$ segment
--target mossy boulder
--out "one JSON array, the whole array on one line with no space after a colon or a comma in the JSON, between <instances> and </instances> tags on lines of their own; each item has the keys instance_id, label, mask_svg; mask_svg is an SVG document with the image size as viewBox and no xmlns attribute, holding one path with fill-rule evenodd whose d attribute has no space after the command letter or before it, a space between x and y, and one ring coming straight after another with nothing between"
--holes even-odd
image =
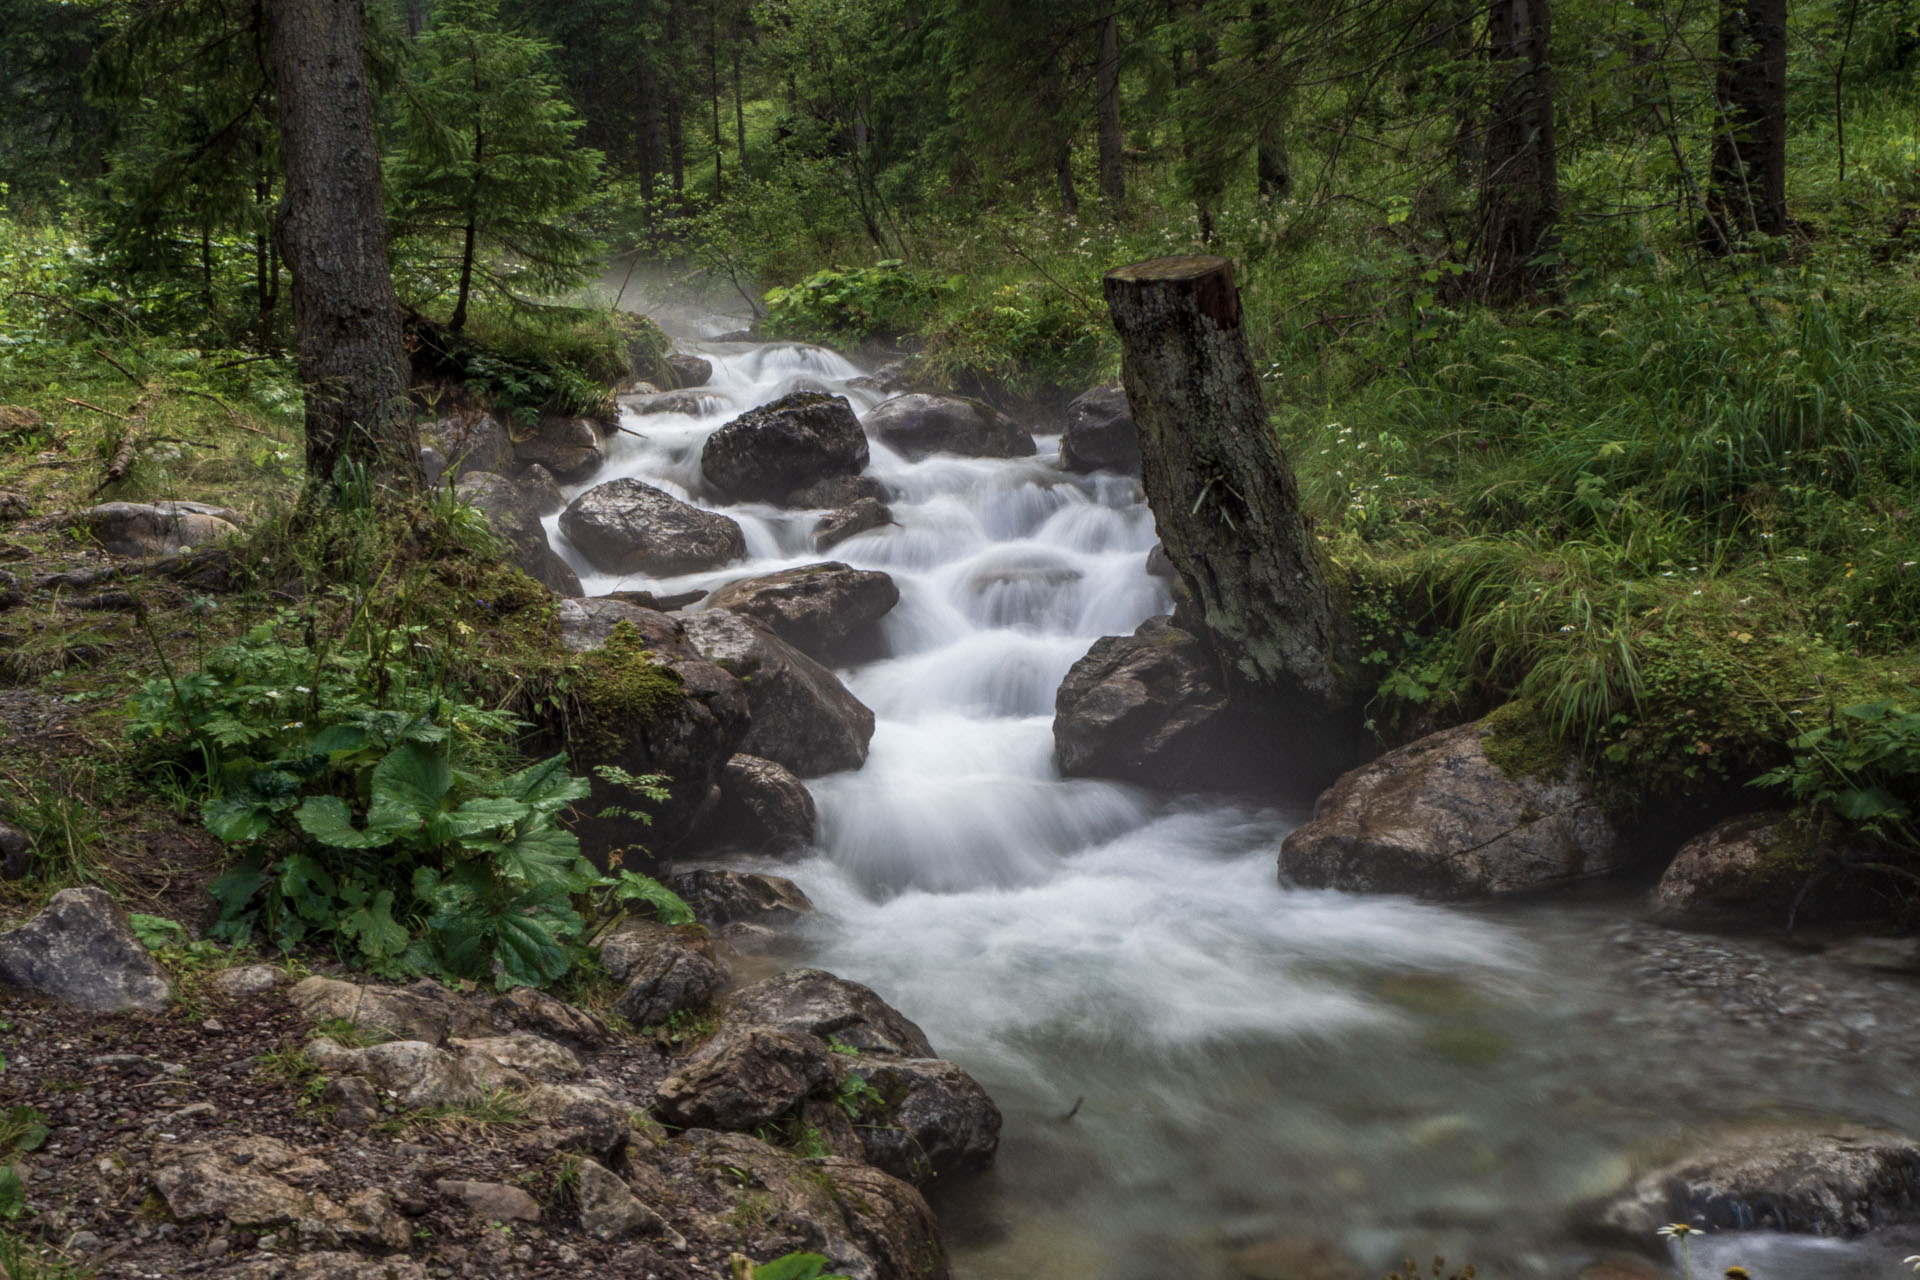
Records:
<instances>
[{"instance_id":1,"label":"mossy boulder","mask_svg":"<svg viewBox=\"0 0 1920 1280\"><path fill-rule=\"evenodd\" d=\"M562 603L557 617L560 643L585 657L572 690L578 705L577 722L570 726L569 741L576 767L584 772L608 763L634 774L665 773L670 797L643 831L631 819L594 817L575 825L589 856L604 862L610 853L641 840L656 850L673 846L687 835L716 800L722 772L747 735L749 711L741 681L692 650L679 624L667 615L616 600L598 598ZM636 799L596 777L594 783L596 805L635 807Z\"/></svg>"},{"instance_id":2,"label":"mossy boulder","mask_svg":"<svg viewBox=\"0 0 1920 1280\"><path fill-rule=\"evenodd\" d=\"M1467 900L1543 889L1618 870L1626 863L1626 842L1603 810L1577 762L1545 748L1528 750L1511 713L1429 735L1345 774L1318 800L1312 819L1287 836L1279 856L1282 878L1304 887L1410 894L1436 900Z\"/></svg>"},{"instance_id":3,"label":"mossy boulder","mask_svg":"<svg viewBox=\"0 0 1920 1280\"><path fill-rule=\"evenodd\" d=\"M1779 811L1730 817L1683 844L1649 897L1653 914L1668 920L1748 919L1762 923L1782 923L1811 882L1811 888L1796 914L1798 918L1854 919L1872 913L1876 902L1861 884L1821 873L1837 864L1842 851L1826 840L1806 819Z\"/></svg>"}]
</instances>

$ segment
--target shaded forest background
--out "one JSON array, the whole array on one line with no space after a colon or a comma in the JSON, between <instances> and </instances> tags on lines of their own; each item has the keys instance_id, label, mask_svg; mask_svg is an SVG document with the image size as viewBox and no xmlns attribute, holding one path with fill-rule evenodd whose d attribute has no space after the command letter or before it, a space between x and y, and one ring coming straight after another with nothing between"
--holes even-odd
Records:
<instances>
[{"instance_id":1,"label":"shaded forest background","mask_svg":"<svg viewBox=\"0 0 1920 1280\"><path fill-rule=\"evenodd\" d=\"M396 291L474 393L529 412L594 404L606 319L573 292L613 265L656 259L692 289L730 293L765 333L912 351L918 378L1045 412L1117 367L1098 282L1112 265L1162 254L1214 251L1235 259L1275 417L1355 629L1374 730L1390 740L1519 698L1551 743L1581 752L1627 811L1752 803L1755 779L1813 815L1909 850L1920 796L1920 576L1920 225L1920 0L1162 0L1156 3L900 0L375 1L367 10ZM297 412L284 278L269 229L285 184L261 32L271 1L6 2L0 27L1 375L10 397L53 406L117 381L94 352L131 347L174 382L282 419ZM131 480L171 496L226 472L190 461ZM258 455L249 473L297 482L299 462Z\"/></svg>"}]
</instances>

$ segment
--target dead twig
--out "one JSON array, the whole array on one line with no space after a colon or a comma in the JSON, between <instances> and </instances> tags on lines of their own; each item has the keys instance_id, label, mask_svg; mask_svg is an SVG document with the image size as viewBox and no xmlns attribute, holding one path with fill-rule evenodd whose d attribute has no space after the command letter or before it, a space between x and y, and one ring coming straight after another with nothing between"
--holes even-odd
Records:
<instances>
[{"instance_id":1,"label":"dead twig","mask_svg":"<svg viewBox=\"0 0 1920 1280\"><path fill-rule=\"evenodd\" d=\"M104 348L95 347L96 354L119 372L137 387L144 391L146 387L146 381L134 374L129 368L107 352Z\"/></svg>"},{"instance_id":2,"label":"dead twig","mask_svg":"<svg viewBox=\"0 0 1920 1280\"><path fill-rule=\"evenodd\" d=\"M65 402L87 410L120 420L129 422L133 420L127 415L99 406L90 402L70 397L63 397Z\"/></svg>"}]
</instances>

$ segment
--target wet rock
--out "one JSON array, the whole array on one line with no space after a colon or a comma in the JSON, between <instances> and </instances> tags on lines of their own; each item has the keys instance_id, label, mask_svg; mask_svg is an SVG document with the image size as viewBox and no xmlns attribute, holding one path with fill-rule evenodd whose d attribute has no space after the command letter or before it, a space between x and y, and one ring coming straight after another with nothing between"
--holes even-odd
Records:
<instances>
[{"instance_id":1,"label":"wet rock","mask_svg":"<svg viewBox=\"0 0 1920 1280\"><path fill-rule=\"evenodd\" d=\"M1225 788L1239 781L1236 760L1256 768L1261 756L1238 745L1244 732L1218 679L1216 665L1200 641L1164 616L1147 619L1130 637L1103 637L1072 667L1056 695L1053 731L1059 767L1069 777L1107 777L1151 786Z\"/></svg>"},{"instance_id":2,"label":"wet rock","mask_svg":"<svg viewBox=\"0 0 1920 1280\"><path fill-rule=\"evenodd\" d=\"M707 868L674 875L669 886L692 908L698 921L711 928L734 923L788 923L813 912L812 903L792 880L770 875Z\"/></svg>"},{"instance_id":3,"label":"wet rock","mask_svg":"<svg viewBox=\"0 0 1920 1280\"><path fill-rule=\"evenodd\" d=\"M1716 1230L1761 1229L1825 1236L1853 1236L1886 1224L1920 1220L1920 1145L1905 1135L1841 1123L1822 1127L1773 1127L1725 1132L1694 1143L1694 1154L1641 1174L1599 1210L1592 1222L1603 1232L1644 1244L1665 1223L1686 1222Z\"/></svg>"},{"instance_id":4,"label":"wet rock","mask_svg":"<svg viewBox=\"0 0 1920 1280\"><path fill-rule=\"evenodd\" d=\"M895 359L882 364L871 373L849 380L849 386L887 396L896 396L913 389L913 378L908 374L905 359Z\"/></svg>"},{"instance_id":5,"label":"wet rock","mask_svg":"<svg viewBox=\"0 0 1920 1280\"><path fill-rule=\"evenodd\" d=\"M740 749L777 762L804 778L859 767L864 763L875 724L873 714L832 673L758 623L725 610L707 609L688 616L683 626L688 640L703 657L744 681L750 716L748 734Z\"/></svg>"},{"instance_id":6,"label":"wet rock","mask_svg":"<svg viewBox=\"0 0 1920 1280\"><path fill-rule=\"evenodd\" d=\"M861 1280L941 1280L948 1272L935 1217L915 1188L887 1174L844 1158L805 1160L743 1134L699 1130L688 1133L678 1142L708 1174L711 1190L737 1202L751 1196L755 1211L765 1224L755 1235L766 1238L768 1255L801 1250L821 1253L830 1260L830 1270Z\"/></svg>"},{"instance_id":7,"label":"wet rock","mask_svg":"<svg viewBox=\"0 0 1920 1280\"><path fill-rule=\"evenodd\" d=\"M603 716L589 735L575 734L576 767L584 771L600 764L613 764L635 775L666 774L669 800L656 811L646 839L649 847L667 848L685 838L713 804L726 763L742 747L748 735L750 710L745 688L733 674L706 660L688 641L678 619L609 598L561 603L558 620L560 644L577 653L603 648L621 622L631 626L645 648L648 660L666 668L680 683L680 696L662 704ZM631 823L586 818L574 824L589 857L604 861L608 851L632 841ZM633 797L595 777L593 805L633 805Z\"/></svg>"},{"instance_id":8,"label":"wet rock","mask_svg":"<svg viewBox=\"0 0 1920 1280\"><path fill-rule=\"evenodd\" d=\"M294 985L288 993L290 1003L310 1024L336 1019L398 1038L436 1044L444 1043L450 1035L481 1036L492 1033L491 1021L483 1012L438 983L423 979L404 988L347 982L315 975Z\"/></svg>"},{"instance_id":9,"label":"wet rock","mask_svg":"<svg viewBox=\"0 0 1920 1280\"><path fill-rule=\"evenodd\" d=\"M666 357L665 363L679 388L693 388L705 386L710 382L713 371L712 363L706 358L683 352L675 352Z\"/></svg>"},{"instance_id":10,"label":"wet rock","mask_svg":"<svg viewBox=\"0 0 1920 1280\"><path fill-rule=\"evenodd\" d=\"M674 927L647 920L628 920L600 946L601 964L623 988L614 1005L616 1012L636 1027L662 1024L676 1011L706 1006L724 986L728 976L704 930L690 926Z\"/></svg>"},{"instance_id":11,"label":"wet rock","mask_svg":"<svg viewBox=\"0 0 1920 1280\"><path fill-rule=\"evenodd\" d=\"M14 930L0 934L0 983L38 993L70 1006L94 1012L157 1011L165 1007L172 990L162 970L137 938L112 898L99 888L75 888L58 892L41 912Z\"/></svg>"},{"instance_id":12,"label":"wet rock","mask_svg":"<svg viewBox=\"0 0 1920 1280\"><path fill-rule=\"evenodd\" d=\"M914 393L887 400L866 415L866 429L889 448L912 462L939 453L976 457L1013 458L1031 456L1037 451L1032 436L1012 419L978 400Z\"/></svg>"},{"instance_id":13,"label":"wet rock","mask_svg":"<svg viewBox=\"0 0 1920 1280\"><path fill-rule=\"evenodd\" d=\"M615 1157L626 1148L631 1136L627 1109L600 1091L579 1084L540 1084L527 1093L525 1101L529 1118L550 1128L556 1148L584 1151L604 1160Z\"/></svg>"},{"instance_id":14,"label":"wet rock","mask_svg":"<svg viewBox=\"0 0 1920 1280\"><path fill-rule=\"evenodd\" d=\"M696 416L708 411L709 407L724 403L717 397L688 390L675 390L643 395L626 395L618 398L619 406L641 416L672 414Z\"/></svg>"},{"instance_id":15,"label":"wet rock","mask_svg":"<svg viewBox=\"0 0 1920 1280\"><path fill-rule=\"evenodd\" d=\"M864 1080L878 1098L862 1093L855 1127L868 1163L920 1187L947 1174L989 1168L995 1157L1003 1117L984 1089L964 1069L946 1060L927 1058L874 1065L862 1059L843 1066L844 1074Z\"/></svg>"},{"instance_id":16,"label":"wet rock","mask_svg":"<svg viewBox=\"0 0 1920 1280\"><path fill-rule=\"evenodd\" d=\"M702 840L713 845L735 845L761 851L788 853L810 846L816 833L817 815L813 798L799 778L776 762L746 754L737 754L729 761L722 778L720 802L702 831Z\"/></svg>"},{"instance_id":17,"label":"wet rock","mask_svg":"<svg viewBox=\"0 0 1920 1280\"><path fill-rule=\"evenodd\" d=\"M541 517L542 496L539 490L496 474L481 472L463 477L456 486L456 495L484 517L489 528L509 549L514 564L530 577L561 597L579 597L583 592L577 575L552 549Z\"/></svg>"},{"instance_id":18,"label":"wet rock","mask_svg":"<svg viewBox=\"0 0 1920 1280\"><path fill-rule=\"evenodd\" d=\"M783 505L792 508L815 508L836 509L867 499L885 502L889 495L885 484L876 477L864 474L830 476L788 494Z\"/></svg>"},{"instance_id":19,"label":"wet rock","mask_svg":"<svg viewBox=\"0 0 1920 1280\"><path fill-rule=\"evenodd\" d=\"M292 980L284 970L271 965L257 964L236 967L216 973L210 983L219 994L233 1000L253 999L276 990Z\"/></svg>"},{"instance_id":20,"label":"wet rock","mask_svg":"<svg viewBox=\"0 0 1920 1280\"><path fill-rule=\"evenodd\" d=\"M816 522L811 533L813 547L816 551L824 552L856 535L894 523L890 507L875 499L865 498L831 512Z\"/></svg>"},{"instance_id":21,"label":"wet rock","mask_svg":"<svg viewBox=\"0 0 1920 1280\"><path fill-rule=\"evenodd\" d=\"M666 577L720 567L745 556L745 540L739 525L727 517L689 505L637 479L624 478L602 484L577 497L560 516L560 528L590 564L605 572Z\"/></svg>"},{"instance_id":22,"label":"wet rock","mask_svg":"<svg viewBox=\"0 0 1920 1280\"><path fill-rule=\"evenodd\" d=\"M1104 469L1137 475L1140 469L1138 438L1124 389L1117 384L1092 389L1069 403L1061 447L1062 464L1068 470L1083 473Z\"/></svg>"},{"instance_id":23,"label":"wet rock","mask_svg":"<svg viewBox=\"0 0 1920 1280\"><path fill-rule=\"evenodd\" d=\"M450 469L455 480L474 473L498 472L511 455L513 447L506 428L491 414L476 412L449 416L421 427L420 434L423 450L431 450L439 462L438 468L429 467L426 477L428 485L438 485Z\"/></svg>"},{"instance_id":24,"label":"wet rock","mask_svg":"<svg viewBox=\"0 0 1920 1280\"><path fill-rule=\"evenodd\" d=\"M241 518L233 510L196 502L172 501L149 504L110 501L82 512L78 522L110 554L131 557L158 556L186 551L237 533Z\"/></svg>"},{"instance_id":25,"label":"wet rock","mask_svg":"<svg viewBox=\"0 0 1920 1280\"><path fill-rule=\"evenodd\" d=\"M870 459L867 438L845 398L801 391L752 410L719 428L706 440L701 457L702 475L715 490L735 501L780 502L790 493L830 476L858 474Z\"/></svg>"},{"instance_id":26,"label":"wet rock","mask_svg":"<svg viewBox=\"0 0 1920 1280\"><path fill-rule=\"evenodd\" d=\"M1157 542L1149 551L1146 561L1146 570L1150 575L1169 582L1179 582L1179 573L1163 543Z\"/></svg>"},{"instance_id":27,"label":"wet rock","mask_svg":"<svg viewBox=\"0 0 1920 1280\"><path fill-rule=\"evenodd\" d=\"M435 1189L443 1198L463 1206L476 1217L495 1222L525 1221L538 1222L542 1215L541 1207L534 1197L520 1188L498 1183L449 1179L436 1182Z\"/></svg>"},{"instance_id":28,"label":"wet rock","mask_svg":"<svg viewBox=\"0 0 1920 1280\"><path fill-rule=\"evenodd\" d=\"M750 1026L813 1036L827 1042L836 1041L863 1052L910 1058L934 1058L933 1048L919 1027L865 986L820 970L796 968L729 992L720 1002L721 1038Z\"/></svg>"},{"instance_id":29,"label":"wet rock","mask_svg":"<svg viewBox=\"0 0 1920 1280\"><path fill-rule=\"evenodd\" d=\"M891 577L883 572L854 569L841 562L823 562L729 583L707 598L707 607L729 611L762 623L769 631L816 661L831 662L844 656L850 642L871 628L899 602L899 592Z\"/></svg>"},{"instance_id":30,"label":"wet rock","mask_svg":"<svg viewBox=\"0 0 1920 1280\"><path fill-rule=\"evenodd\" d=\"M653 1109L668 1123L684 1128L748 1130L786 1113L802 1099L834 1078L827 1045L815 1037L749 1026L717 1043L717 1048L658 1085Z\"/></svg>"},{"instance_id":31,"label":"wet rock","mask_svg":"<svg viewBox=\"0 0 1920 1280\"><path fill-rule=\"evenodd\" d=\"M26 832L20 828L0 821L0 877L9 880L19 880L32 871L34 853L33 842Z\"/></svg>"},{"instance_id":32,"label":"wet rock","mask_svg":"<svg viewBox=\"0 0 1920 1280\"><path fill-rule=\"evenodd\" d=\"M550 416L542 418L528 437L514 444L514 457L521 466L541 465L562 483L576 483L586 480L604 464L604 448L598 428L590 419Z\"/></svg>"},{"instance_id":33,"label":"wet rock","mask_svg":"<svg viewBox=\"0 0 1920 1280\"><path fill-rule=\"evenodd\" d=\"M1678 920L1736 916L1782 922L1807 880L1837 855L1806 822L1784 813L1758 813L1728 819L1682 845L1650 896L1650 907L1657 917ZM1800 917L1845 915L1847 906L1866 907L1867 903L1853 900L1859 889L1837 882L1818 885L1802 905Z\"/></svg>"},{"instance_id":34,"label":"wet rock","mask_svg":"<svg viewBox=\"0 0 1920 1280\"><path fill-rule=\"evenodd\" d=\"M1342 776L1317 802L1313 818L1285 838L1280 857L1281 874L1299 885L1362 892L1409 893L1432 899L1459 900L1542 889L1617 870L1624 864L1627 850L1571 758L1542 760L1533 772L1509 771L1489 756L1489 743L1505 716L1499 712L1485 720L1425 737Z\"/></svg>"},{"instance_id":35,"label":"wet rock","mask_svg":"<svg viewBox=\"0 0 1920 1280\"><path fill-rule=\"evenodd\" d=\"M595 1161L582 1159L577 1167L575 1190L581 1231L599 1240L613 1240L635 1235L657 1236L669 1230L658 1213L638 1199L624 1180Z\"/></svg>"}]
</instances>

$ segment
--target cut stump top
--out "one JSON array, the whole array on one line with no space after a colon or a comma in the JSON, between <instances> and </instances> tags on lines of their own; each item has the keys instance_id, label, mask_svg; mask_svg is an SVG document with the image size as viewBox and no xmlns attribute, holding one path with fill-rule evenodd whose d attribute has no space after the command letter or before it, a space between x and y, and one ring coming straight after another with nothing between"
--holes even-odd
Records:
<instances>
[{"instance_id":1,"label":"cut stump top","mask_svg":"<svg viewBox=\"0 0 1920 1280\"><path fill-rule=\"evenodd\" d=\"M1104 280L1106 296L1117 327L1124 332L1133 321L1128 303L1153 298L1159 306L1167 306L1170 299L1183 295L1191 301L1175 305L1178 309L1190 308L1222 330L1237 328L1241 317L1231 259L1214 255L1182 255L1138 262L1109 271Z\"/></svg>"}]
</instances>

